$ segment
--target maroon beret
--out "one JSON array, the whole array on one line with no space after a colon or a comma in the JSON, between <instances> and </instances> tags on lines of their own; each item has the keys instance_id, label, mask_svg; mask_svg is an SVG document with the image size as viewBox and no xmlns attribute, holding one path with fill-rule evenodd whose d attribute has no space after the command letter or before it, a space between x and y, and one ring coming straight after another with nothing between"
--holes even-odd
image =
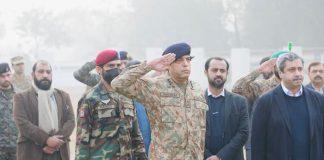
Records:
<instances>
[{"instance_id":1,"label":"maroon beret","mask_svg":"<svg viewBox=\"0 0 324 160\"><path fill-rule=\"evenodd\" d=\"M96 58L96 65L99 66L103 65L113 60L117 60L119 59L118 52L114 50L104 50L99 53L98 54Z\"/></svg>"}]
</instances>

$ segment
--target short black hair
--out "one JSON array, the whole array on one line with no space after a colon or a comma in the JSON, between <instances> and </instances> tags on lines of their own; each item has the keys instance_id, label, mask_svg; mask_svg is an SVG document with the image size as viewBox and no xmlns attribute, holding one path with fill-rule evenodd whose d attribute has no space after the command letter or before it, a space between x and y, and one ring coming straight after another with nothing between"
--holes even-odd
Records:
<instances>
[{"instance_id":1,"label":"short black hair","mask_svg":"<svg viewBox=\"0 0 324 160\"><path fill-rule=\"evenodd\" d=\"M314 66L322 65L323 64L317 61L315 62L313 62L309 64L308 68L308 72L310 72L310 69Z\"/></svg>"},{"instance_id":2,"label":"short black hair","mask_svg":"<svg viewBox=\"0 0 324 160\"><path fill-rule=\"evenodd\" d=\"M211 61L214 60L225 61L225 62L227 66L227 72L229 69L229 64L227 60L223 58L219 57L212 57L208 59L207 60L205 63L205 70L208 70L209 66Z\"/></svg>"},{"instance_id":3,"label":"short black hair","mask_svg":"<svg viewBox=\"0 0 324 160\"><path fill-rule=\"evenodd\" d=\"M263 57L259 63L259 65L263 64L264 62L270 60L270 56L266 56L268 57Z\"/></svg>"},{"instance_id":4,"label":"short black hair","mask_svg":"<svg viewBox=\"0 0 324 160\"><path fill-rule=\"evenodd\" d=\"M39 61L35 62L32 68L32 70L33 74L36 70L36 67L38 63L47 64L49 65L51 70L52 70L52 68L50 64L48 64L50 63L44 60L37 60Z\"/></svg>"}]
</instances>

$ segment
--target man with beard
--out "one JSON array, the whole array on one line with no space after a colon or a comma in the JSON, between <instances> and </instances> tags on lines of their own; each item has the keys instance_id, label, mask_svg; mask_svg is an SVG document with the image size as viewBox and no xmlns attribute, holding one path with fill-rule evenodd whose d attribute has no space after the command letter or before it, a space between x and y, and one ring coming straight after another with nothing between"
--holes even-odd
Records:
<instances>
[{"instance_id":1,"label":"man with beard","mask_svg":"<svg viewBox=\"0 0 324 160\"><path fill-rule=\"evenodd\" d=\"M33 82L31 88L23 92L16 94L14 97L13 107L14 109L13 113L15 121L19 131L17 151L17 160L69 160L69 138L75 126L75 123L73 109L69 95L65 92L61 90L52 88L52 69L49 63L43 60L39 60L33 65L32 74Z\"/></svg>"},{"instance_id":2,"label":"man with beard","mask_svg":"<svg viewBox=\"0 0 324 160\"><path fill-rule=\"evenodd\" d=\"M324 133L323 128L324 112L324 96L310 89L303 87L303 74L304 64L303 59L291 51L280 56L277 60L277 66L279 71L279 75L281 79L281 84L261 96L256 102L255 110L253 114L252 125L251 147L252 149L252 160L320 160L324 159L324 146L323 137Z\"/></svg>"},{"instance_id":3,"label":"man with beard","mask_svg":"<svg viewBox=\"0 0 324 160\"><path fill-rule=\"evenodd\" d=\"M143 138L142 137L138 125L134 106L133 105L133 101L113 91L111 86L111 82L115 77L119 75L121 63L117 52L113 50L104 50L97 55L96 60L96 70L100 77L100 82L94 87L79 101L77 119L76 160L86 160L93 159L97 160L116 159L126 160L135 158L140 160L147 159L144 148Z\"/></svg>"},{"instance_id":4,"label":"man with beard","mask_svg":"<svg viewBox=\"0 0 324 160\"><path fill-rule=\"evenodd\" d=\"M149 151L149 158L153 160L168 160L170 159L199 160L203 159L206 112L208 107L204 98L202 89L197 83L190 80L189 78L191 71L191 61L193 57L190 56L191 47L186 43L178 43L170 46L162 53L162 57L157 58L147 62L146 61L135 67L122 73L112 81L112 86L118 92L143 104L147 109L151 127L152 139ZM153 78L146 77L146 74L152 70L161 71L167 71L160 76Z\"/></svg>"},{"instance_id":5,"label":"man with beard","mask_svg":"<svg viewBox=\"0 0 324 160\"><path fill-rule=\"evenodd\" d=\"M11 72L8 63L0 63L0 159L3 160L15 160L16 158L16 147L17 135L18 135L14 120L12 114L12 100L14 93L15 95L15 90L12 84L11 83Z\"/></svg>"},{"instance_id":6,"label":"man with beard","mask_svg":"<svg viewBox=\"0 0 324 160\"><path fill-rule=\"evenodd\" d=\"M248 138L249 129L248 124L247 102L245 98L239 95L230 92L224 89L224 85L227 79L229 64L225 59L218 57L212 57L207 60L205 64L205 74L207 77L209 83L208 88L205 92L205 96L209 107L206 118L206 137L205 152L204 157L208 160L244 160L243 151L243 147Z\"/></svg>"},{"instance_id":7,"label":"man with beard","mask_svg":"<svg viewBox=\"0 0 324 160\"><path fill-rule=\"evenodd\" d=\"M322 63L318 62L313 62L309 65L308 70L308 74L310 81L311 82L304 87L306 87L314 90L318 92L323 94L324 92L323 88L324 86L324 67Z\"/></svg>"}]
</instances>

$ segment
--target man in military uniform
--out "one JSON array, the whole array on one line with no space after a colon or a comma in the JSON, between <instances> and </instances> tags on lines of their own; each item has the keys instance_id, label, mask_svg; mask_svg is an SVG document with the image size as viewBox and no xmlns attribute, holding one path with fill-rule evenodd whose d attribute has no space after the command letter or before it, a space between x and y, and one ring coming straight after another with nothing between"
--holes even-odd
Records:
<instances>
[{"instance_id":1,"label":"man in military uniform","mask_svg":"<svg viewBox=\"0 0 324 160\"><path fill-rule=\"evenodd\" d=\"M87 90L99 83L100 79L100 75L99 75L95 73L91 73L92 70L96 68L96 63L94 59L93 61L87 62L83 65L78 70L74 71L73 75L75 79L76 79L80 82L85 84L88 86ZM120 69L124 69L125 68L127 63L128 63L128 52L124 51L120 51L119 54L120 59L121 63Z\"/></svg>"},{"instance_id":2,"label":"man in military uniform","mask_svg":"<svg viewBox=\"0 0 324 160\"><path fill-rule=\"evenodd\" d=\"M24 65L24 60L22 56L15 56L17 57L13 57L11 60L12 67L14 71L14 73L12 76L12 83L15 87L16 88L16 92L21 92L26 90L30 88L31 86L32 79L31 76L26 76L24 70L25 70Z\"/></svg>"},{"instance_id":3,"label":"man in military uniform","mask_svg":"<svg viewBox=\"0 0 324 160\"><path fill-rule=\"evenodd\" d=\"M247 98L249 105L252 106L256 99L263 93L278 85L280 83L280 79L276 76L274 75L269 79L256 79L263 73L268 73L273 71L275 65L276 59L271 59L267 61L266 61L258 67L258 68L247 75L241 78L233 84L232 92L239 94ZM249 110L249 114L251 114L252 110L250 106Z\"/></svg>"},{"instance_id":4,"label":"man in military uniform","mask_svg":"<svg viewBox=\"0 0 324 160\"><path fill-rule=\"evenodd\" d=\"M13 96L15 93L14 88L10 81L11 81L11 72L8 63L0 63L0 159L3 160L16 160L16 149L17 133L18 135L17 130L12 114L12 100Z\"/></svg>"},{"instance_id":5,"label":"man in military uniform","mask_svg":"<svg viewBox=\"0 0 324 160\"><path fill-rule=\"evenodd\" d=\"M163 53L162 57L153 60L149 62L145 62L129 70L125 71L119 76L112 81L112 86L118 92L128 97L140 101L147 109L151 127L152 137L149 158L153 160L161 159L166 160L172 159L193 160L203 159L204 144L206 112L208 108L201 87L196 83L190 80L189 77L191 70L191 61L193 57L190 56L190 46L185 43L179 43L169 46ZM146 78L144 75L153 69L159 71L167 70L167 73L155 78Z\"/></svg>"},{"instance_id":6,"label":"man in military uniform","mask_svg":"<svg viewBox=\"0 0 324 160\"><path fill-rule=\"evenodd\" d=\"M121 67L119 67L123 70L126 66L129 61L128 54L128 52L126 51L119 51L120 58L121 62Z\"/></svg>"},{"instance_id":7,"label":"man in military uniform","mask_svg":"<svg viewBox=\"0 0 324 160\"><path fill-rule=\"evenodd\" d=\"M145 153L143 139L140 132L132 100L129 99L113 91L110 82L119 74L120 70L119 68L121 64L117 51L111 50L104 50L97 55L96 62L96 70L101 79L99 83L86 94L79 102L77 120L77 135L76 156L76 160L95 160L118 159L126 160L134 158L141 159L148 159Z\"/></svg>"},{"instance_id":8,"label":"man in military uniform","mask_svg":"<svg viewBox=\"0 0 324 160\"><path fill-rule=\"evenodd\" d=\"M243 96L247 98L250 107L248 111L250 116L251 116L252 108L253 104L258 97L265 92L277 86L281 82L277 68L278 67L275 67L276 63L276 59L282 54L287 53L287 51L278 51L274 53L273 53L270 59L261 64L258 68L247 75L237 80L233 86L232 91L233 92ZM270 71L274 73L272 77L268 79L257 79L261 74L266 73L270 73Z\"/></svg>"},{"instance_id":9,"label":"man in military uniform","mask_svg":"<svg viewBox=\"0 0 324 160\"><path fill-rule=\"evenodd\" d=\"M266 79L270 79L273 75L273 72L267 73L263 72L262 75L263 79L268 80ZM270 60L271 57L269 56L265 56L267 57L263 57L259 63L259 65L261 65L265 62L269 60Z\"/></svg>"}]
</instances>

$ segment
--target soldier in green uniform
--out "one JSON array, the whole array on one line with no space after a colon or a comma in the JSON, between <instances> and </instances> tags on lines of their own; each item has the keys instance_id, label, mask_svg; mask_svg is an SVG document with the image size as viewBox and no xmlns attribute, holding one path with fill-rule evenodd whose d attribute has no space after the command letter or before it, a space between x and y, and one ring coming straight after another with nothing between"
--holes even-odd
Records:
<instances>
[{"instance_id":1,"label":"soldier in green uniform","mask_svg":"<svg viewBox=\"0 0 324 160\"><path fill-rule=\"evenodd\" d=\"M206 112L208 108L204 96L203 91L199 85L188 79L191 71L191 61L193 57L190 56L190 46L185 43L180 43L169 46L163 53L162 57L153 60L149 62L145 62L129 70L123 72L116 78L112 82L112 86L118 92L128 97L140 101L147 109L151 127L152 138L150 148L149 158L153 160L168 160L172 159L179 160L199 160L203 159L205 132L206 128L205 124L206 118ZM151 78L143 76L151 70L162 71L167 70L167 72L159 77Z\"/></svg>"},{"instance_id":2,"label":"soldier in green uniform","mask_svg":"<svg viewBox=\"0 0 324 160\"><path fill-rule=\"evenodd\" d=\"M147 159L144 148L143 138L142 137L138 125L136 117L135 109L131 100L113 91L110 82L119 74L120 70L119 68L121 64L117 51L111 50L104 50L97 55L96 62L96 70L101 79L99 83L86 94L79 102L77 120L77 133L76 156L76 160L94 160L119 159L126 160L134 158L139 159L137 160Z\"/></svg>"},{"instance_id":3,"label":"soldier in green uniform","mask_svg":"<svg viewBox=\"0 0 324 160\"><path fill-rule=\"evenodd\" d=\"M12 115L13 111L12 104L13 95L15 94L15 91L13 86L10 81L11 81L11 72L8 63L0 63L0 159L3 160L16 160L16 146L17 136L18 132Z\"/></svg>"}]
</instances>

